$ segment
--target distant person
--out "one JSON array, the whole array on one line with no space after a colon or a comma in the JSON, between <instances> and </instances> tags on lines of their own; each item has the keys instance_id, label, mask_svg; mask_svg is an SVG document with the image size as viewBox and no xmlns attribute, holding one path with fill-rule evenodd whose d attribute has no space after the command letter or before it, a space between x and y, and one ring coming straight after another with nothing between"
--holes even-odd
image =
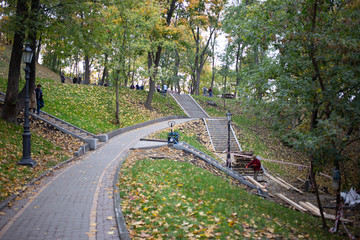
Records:
<instances>
[{"instance_id":1,"label":"distant person","mask_svg":"<svg viewBox=\"0 0 360 240\"><path fill-rule=\"evenodd\" d=\"M136 85L136 90L139 90L140 88L138 82Z\"/></svg>"},{"instance_id":2,"label":"distant person","mask_svg":"<svg viewBox=\"0 0 360 240\"><path fill-rule=\"evenodd\" d=\"M166 94L168 88L166 84L164 84L163 89Z\"/></svg>"},{"instance_id":3,"label":"distant person","mask_svg":"<svg viewBox=\"0 0 360 240\"><path fill-rule=\"evenodd\" d=\"M157 92L160 92L160 84L157 84L157 88L156 86Z\"/></svg>"},{"instance_id":4,"label":"distant person","mask_svg":"<svg viewBox=\"0 0 360 240\"><path fill-rule=\"evenodd\" d=\"M36 89L35 90L36 95L37 107L37 114L40 114L40 110L43 106L44 108L43 93L41 89L41 86L42 85L38 84Z\"/></svg>"},{"instance_id":5,"label":"distant person","mask_svg":"<svg viewBox=\"0 0 360 240\"><path fill-rule=\"evenodd\" d=\"M29 110L32 109L33 109L33 113L35 113L35 111L37 108L36 93L35 88L31 98L30 99Z\"/></svg>"},{"instance_id":6,"label":"distant person","mask_svg":"<svg viewBox=\"0 0 360 240\"><path fill-rule=\"evenodd\" d=\"M135 87L133 83L132 83L130 87L130 89L134 89Z\"/></svg>"},{"instance_id":7,"label":"distant person","mask_svg":"<svg viewBox=\"0 0 360 240\"><path fill-rule=\"evenodd\" d=\"M60 77L62 83L65 83L65 77L63 72L61 72Z\"/></svg>"},{"instance_id":8,"label":"distant person","mask_svg":"<svg viewBox=\"0 0 360 240\"><path fill-rule=\"evenodd\" d=\"M73 79L73 84L76 84L77 82L77 78L75 76Z\"/></svg>"},{"instance_id":9,"label":"distant person","mask_svg":"<svg viewBox=\"0 0 360 240\"><path fill-rule=\"evenodd\" d=\"M249 167L253 168L254 172L254 180L258 181L257 180L257 177L259 173L259 172L261 169L261 164L260 159L262 159L258 156L253 156L252 161L245 167L247 168Z\"/></svg>"},{"instance_id":10,"label":"distant person","mask_svg":"<svg viewBox=\"0 0 360 240\"><path fill-rule=\"evenodd\" d=\"M203 90L203 96L206 96L207 89L204 85Z\"/></svg>"},{"instance_id":11,"label":"distant person","mask_svg":"<svg viewBox=\"0 0 360 240\"><path fill-rule=\"evenodd\" d=\"M212 90L211 86L208 90L209 96L210 97L212 97Z\"/></svg>"},{"instance_id":12,"label":"distant person","mask_svg":"<svg viewBox=\"0 0 360 240\"><path fill-rule=\"evenodd\" d=\"M82 79L82 75L80 74L78 78L78 84L81 84Z\"/></svg>"}]
</instances>

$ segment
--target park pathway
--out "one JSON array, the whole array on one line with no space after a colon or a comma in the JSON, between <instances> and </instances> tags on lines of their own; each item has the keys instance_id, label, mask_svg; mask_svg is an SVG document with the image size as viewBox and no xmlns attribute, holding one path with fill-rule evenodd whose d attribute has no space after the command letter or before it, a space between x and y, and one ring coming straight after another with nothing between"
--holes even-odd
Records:
<instances>
[{"instance_id":1,"label":"park pathway","mask_svg":"<svg viewBox=\"0 0 360 240\"><path fill-rule=\"evenodd\" d=\"M3 210L6 215L0 217L0 240L12 240L23 239L32 240L47 239L51 240L112 239L120 239L115 218L113 198L114 193L113 188L115 172L122 159L126 157L130 148L137 144L140 139L151 133L168 127L168 120L153 125L126 132L114 138L96 151L89 152L78 160L58 171L51 177L46 179L33 196L20 200L11 208ZM190 119L177 119L176 124L192 120Z\"/></svg>"}]
</instances>

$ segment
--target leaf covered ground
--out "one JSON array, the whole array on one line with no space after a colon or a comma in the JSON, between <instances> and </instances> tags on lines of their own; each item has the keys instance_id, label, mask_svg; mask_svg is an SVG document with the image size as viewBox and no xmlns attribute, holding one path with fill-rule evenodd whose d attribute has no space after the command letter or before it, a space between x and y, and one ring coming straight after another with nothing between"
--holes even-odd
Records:
<instances>
[{"instance_id":1,"label":"leaf covered ground","mask_svg":"<svg viewBox=\"0 0 360 240\"><path fill-rule=\"evenodd\" d=\"M326 238L337 239L337 237L320 230L320 220L314 217L282 207L273 202L267 201L249 193L222 173L215 170L200 160L191 155L166 147L160 149L144 150L134 150L127 159L122 168L120 180L118 184L122 201L122 210L126 220L127 226L133 239L140 239L144 238L151 239L322 239Z\"/></svg>"},{"instance_id":2,"label":"leaf covered ground","mask_svg":"<svg viewBox=\"0 0 360 240\"><path fill-rule=\"evenodd\" d=\"M84 143L73 137L63 133L51 126L37 120L31 119L30 123L31 129L31 147L32 153L31 158L38 163L35 168L30 168L26 166L21 166L16 164L22 159L22 140L23 127L21 126L8 123L0 119L0 200L3 200L13 194L15 194L24 189L26 184L54 166L72 157L74 152Z\"/></svg>"},{"instance_id":3,"label":"leaf covered ground","mask_svg":"<svg viewBox=\"0 0 360 240\"><path fill-rule=\"evenodd\" d=\"M123 165L119 186L123 209L127 224L133 239L147 238L152 239L176 239L180 238L191 239L248 239L321 239L325 238L334 239L341 239L343 236L331 235L321 229L320 219L291 209L282 200L275 198L270 201L261 199L248 193L257 193L246 188L216 169L190 154L189 154L166 147L148 150L134 150ZM205 125L198 120L184 124L176 125L174 130L180 132L180 140L199 144L209 141L203 134ZM315 198L314 194L297 194L287 191L287 196L309 201L314 202ZM272 193L276 192L283 193L284 189L268 182L268 190ZM152 134L148 138L165 138L169 128L163 132ZM211 146L204 143L202 151L210 151ZM199 205L199 201L207 203ZM330 220L329 227L333 224ZM170 210L169 215L165 214Z\"/></svg>"}]
</instances>

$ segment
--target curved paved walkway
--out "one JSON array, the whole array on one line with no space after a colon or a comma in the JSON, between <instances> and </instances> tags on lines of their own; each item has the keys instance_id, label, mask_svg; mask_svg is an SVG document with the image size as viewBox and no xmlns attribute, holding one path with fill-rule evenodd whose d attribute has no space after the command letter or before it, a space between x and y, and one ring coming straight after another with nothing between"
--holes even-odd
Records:
<instances>
[{"instance_id":1,"label":"curved paved walkway","mask_svg":"<svg viewBox=\"0 0 360 240\"><path fill-rule=\"evenodd\" d=\"M127 155L129 148L138 143L140 139L153 132L168 127L166 121L124 133L114 138L98 150L90 152L77 161L65 168L56 172L52 178L47 178L45 183L33 196L21 201L21 207L9 209L5 211L8 217L7 222L0 231L0 239L6 240L23 239L31 240L46 239L53 240L74 239L78 240L83 239L119 239L114 210L113 197L113 178L117 167L120 161ZM174 120L178 123L186 122L192 119Z\"/></svg>"}]
</instances>

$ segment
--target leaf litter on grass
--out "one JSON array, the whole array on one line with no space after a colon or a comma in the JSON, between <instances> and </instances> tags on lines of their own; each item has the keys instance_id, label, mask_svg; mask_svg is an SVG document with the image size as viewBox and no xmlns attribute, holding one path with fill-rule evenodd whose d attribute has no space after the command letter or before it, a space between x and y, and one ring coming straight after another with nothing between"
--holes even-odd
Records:
<instances>
[{"instance_id":1,"label":"leaf litter on grass","mask_svg":"<svg viewBox=\"0 0 360 240\"><path fill-rule=\"evenodd\" d=\"M0 154L1 158L0 167L0 201L11 195L18 193L24 189L24 185L39 176L53 166L66 160L67 159L72 157L74 152L83 144L81 141L69 135L67 135L52 127L36 119L30 118L30 125L32 153L31 158L37 162L37 166L33 168L17 165L17 163L22 159L22 136L23 130L22 126L13 125L1 120L1 124L0 139L3 139L0 143Z\"/></svg>"},{"instance_id":2,"label":"leaf litter on grass","mask_svg":"<svg viewBox=\"0 0 360 240\"><path fill-rule=\"evenodd\" d=\"M248 238L257 239L320 239L319 235L323 237L323 232L318 233L311 229L317 220L310 216L281 207L272 202L262 201L259 197L247 194L242 188L229 183L233 183L226 175L218 174L220 178L212 175L200 160L187 153L166 147L156 149L132 151L123 165L118 185L122 202L122 208L132 239L150 238L161 239L207 239L211 238L230 239ZM291 213L290 220L280 218ZM277 214L276 207L281 210Z\"/></svg>"}]
</instances>

